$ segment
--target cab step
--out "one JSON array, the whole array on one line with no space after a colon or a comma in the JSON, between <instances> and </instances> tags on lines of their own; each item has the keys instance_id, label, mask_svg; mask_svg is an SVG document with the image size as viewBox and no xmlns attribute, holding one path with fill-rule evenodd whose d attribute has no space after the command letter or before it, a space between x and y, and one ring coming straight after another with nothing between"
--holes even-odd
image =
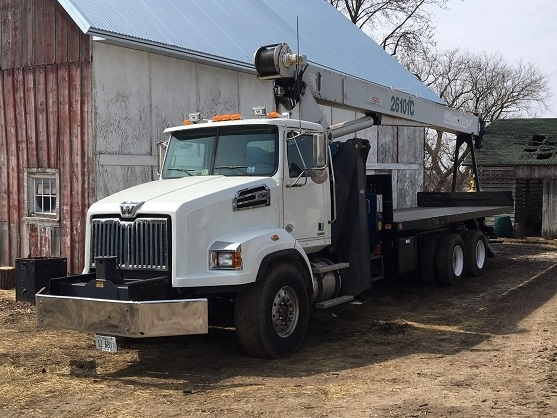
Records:
<instances>
[{"instance_id":1,"label":"cab step","mask_svg":"<svg viewBox=\"0 0 557 418\"><path fill-rule=\"evenodd\" d=\"M315 307L317 308L315 309L325 309L342 304L342 303L346 303L354 300L354 296L350 295L343 295L345 296L341 296L321 302L316 303Z\"/></svg>"},{"instance_id":2,"label":"cab step","mask_svg":"<svg viewBox=\"0 0 557 418\"><path fill-rule=\"evenodd\" d=\"M329 264L325 265L317 265L312 267L312 272L315 274L321 274L326 273L331 271L335 271L343 269L350 267L350 264L346 262L342 262L344 263Z\"/></svg>"}]
</instances>

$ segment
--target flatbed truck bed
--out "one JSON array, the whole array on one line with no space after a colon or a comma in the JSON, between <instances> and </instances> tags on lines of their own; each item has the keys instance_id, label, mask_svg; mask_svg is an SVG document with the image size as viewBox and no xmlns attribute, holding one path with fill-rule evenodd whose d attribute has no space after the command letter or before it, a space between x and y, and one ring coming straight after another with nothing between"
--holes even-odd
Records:
<instances>
[{"instance_id":1,"label":"flatbed truck bed","mask_svg":"<svg viewBox=\"0 0 557 418\"><path fill-rule=\"evenodd\" d=\"M400 231L417 230L428 230L446 227L450 224L457 222L463 222L468 220L482 218L508 213L512 213L512 207L506 206L477 206L445 207L416 207L396 209L393 212L393 221L392 226L394 230Z\"/></svg>"}]
</instances>

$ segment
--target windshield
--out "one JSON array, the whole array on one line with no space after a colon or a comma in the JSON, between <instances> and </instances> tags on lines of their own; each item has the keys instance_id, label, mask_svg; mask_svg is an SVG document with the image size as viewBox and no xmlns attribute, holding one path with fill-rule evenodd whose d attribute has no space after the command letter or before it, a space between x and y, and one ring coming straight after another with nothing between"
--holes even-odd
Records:
<instances>
[{"instance_id":1,"label":"windshield","mask_svg":"<svg viewBox=\"0 0 557 418\"><path fill-rule=\"evenodd\" d=\"M170 139L162 174L164 179L192 176L218 175L235 176L270 176L277 170L278 126L268 125L245 126L238 126L222 127L208 127L174 132Z\"/></svg>"}]
</instances>

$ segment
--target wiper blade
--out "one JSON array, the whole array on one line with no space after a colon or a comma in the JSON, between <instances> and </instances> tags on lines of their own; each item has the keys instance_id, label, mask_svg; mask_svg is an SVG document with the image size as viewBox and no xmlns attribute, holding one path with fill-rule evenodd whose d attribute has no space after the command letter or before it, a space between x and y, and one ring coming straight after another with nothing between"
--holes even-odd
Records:
<instances>
[{"instance_id":1,"label":"wiper blade","mask_svg":"<svg viewBox=\"0 0 557 418\"><path fill-rule=\"evenodd\" d=\"M189 175L190 176L195 176L189 172L194 171L194 169L182 168L169 168L166 170L171 171L178 171L183 172Z\"/></svg>"},{"instance_id":2,"label":"wiper blade","mask_svg":"<svg viewBox=\"0 0 557 418\"><path fill-rule=\"evenodd\" d=\"M247 169L247 166L229 165L227 166L218 166L213 168L216 169L235 169L239 171L243 174L246 174L246 172L241 169Z\"/></svg>"}]
</instances>

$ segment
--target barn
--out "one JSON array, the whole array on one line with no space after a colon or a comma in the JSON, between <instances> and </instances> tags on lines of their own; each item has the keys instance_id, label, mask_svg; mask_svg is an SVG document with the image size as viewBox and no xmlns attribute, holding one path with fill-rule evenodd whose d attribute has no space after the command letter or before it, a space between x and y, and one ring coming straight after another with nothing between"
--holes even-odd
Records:
<instances>
[{"instance_id":1,"label":"barn","mask_svg":"<svg viewBox=\"0 0 557 418\"><path fill-rule=\"evenodd\" d=\"M514 212L509 215L513 228L514 237L541 235L545 238L553 239L557 238L557 119L502 119L491 122L484 136L483 148L477 152L478 174L483 191L512 191L515 203Z\"/></svg>"},{"instance_id":2,"label":"barn","mask_svg":"<svg viewBox=\"0 0 557 418\"><path fill-rule=\"evenodd\" d=\"M162 138L163 129L180 123L189 113L198 111L207 116L222 113L250 114L254 105L274 107L271 82L257 80L252 63L253 53L258 46L280 42L296 45L314 63L433 101L442 101L328 3L322 0L238 1L232 6L218 0L192 0L185 3L175 0L117 0L1 0L0 137L0 265L12 265L17 257L67 257L69 272L79 272L83 267L84 221L87 209L92 202L124 188L154 179L156 175L156 145ZM396 207L415 205L415 192L422 187L424 129L404 127L379 127L357 133L372 143L368 164L368 170L389 170L393 173ZM357 117L355 113L323 108L331 123Z\"/></svg>"}]
</instances>

